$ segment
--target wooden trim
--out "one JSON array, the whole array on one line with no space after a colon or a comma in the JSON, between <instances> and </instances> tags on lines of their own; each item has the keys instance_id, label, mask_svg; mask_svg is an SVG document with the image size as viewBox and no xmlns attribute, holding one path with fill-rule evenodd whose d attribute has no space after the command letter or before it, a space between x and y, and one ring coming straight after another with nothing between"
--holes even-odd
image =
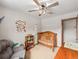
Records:
<instances>
[{"instance_id":1,"label":"wooden trim","mask_svg":"<svg viewBox=\"0 0 79 59\"><path fill-rule=\"evenodd\" d=\"M62 41L61 45L64 46L64 41L63 32L64 34L63 27L64 24L62 23L65 21L72 20L76 19L76 27L77 25L76 30L76 36L78 40L78 17L72 17L74 18L62 19L61 22L61 29L62 27L61 33L62 31L61 36L61 40L62 38L61 43Z\"/></svg>"},{"instance_id":2,"label":"wooden trim","mask_svg":"<svg viewBox=\"0 0 79 59\"><path fill-rule=\"evenodd\" d=\"M63 19L61 22L61 29L62 27L61 33L62 31L61 36L61 40L62 38L61 42L61 46L64 46L63 41Z\"/></svg>"},{"instance_id":3,"label":"wooden trim","mask_svg":"<svg viewBox=\"0 0 79 59\"><path fill-rule=\"evenodd\" d=\"M71 20L78 19L78 17L74 17L72 18L62 19L62 21L66 21Z\"/></svg>"},{"instance_id":4,"label":"wooden trim","mask_svg":"<svg viewBox=\"0 0 79 59\"><path fill-rule=\"evenodd\" d=\"M38 32L38 34L47 33L47 32L55 34L54 32L50 31L46 31L42 32Z\"/></svg>"},{"instance_id":5,"label":"wooden trim","mask_svg":"<svg viewBox=\"0 0 79 59\"><path fill-rule=\"evenodd\" d=\"M78 42L78 17L76 20L76 39Z\"/></svg>"}]
</instances>

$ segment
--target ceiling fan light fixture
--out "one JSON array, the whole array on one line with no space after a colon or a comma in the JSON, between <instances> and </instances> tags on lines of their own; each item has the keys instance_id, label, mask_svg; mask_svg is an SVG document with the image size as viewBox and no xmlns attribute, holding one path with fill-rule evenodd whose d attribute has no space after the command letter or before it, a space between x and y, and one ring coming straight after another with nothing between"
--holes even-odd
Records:
<instances>
[{"instance_id":1,"label":"ceiling fan light fixture","mask_svg":"<svg viewBox=\"0 0 79 59\"><path fill-rule=\"evenodd\" d=\"M50 12L49 9L58 5L59 5L59 2L55 0L33 0L36 4L38 6L38 10L32 10L28 12L37 11L38 11L39 15L40 16L46 14L53 14L51 10ZM50 3L49 4L49 2L50 2Z\"/></svg>"},{"instance_id":2,"label":"ceiling fan light fixture","mask_svg":"<svg viewBox=\"0 0 79 59\"><path fill-rule=\"evenodd\" d=\"M44 10L40 10L39 12L39 16L46 14L46 11Z\"/></svg>"}]
</instances>

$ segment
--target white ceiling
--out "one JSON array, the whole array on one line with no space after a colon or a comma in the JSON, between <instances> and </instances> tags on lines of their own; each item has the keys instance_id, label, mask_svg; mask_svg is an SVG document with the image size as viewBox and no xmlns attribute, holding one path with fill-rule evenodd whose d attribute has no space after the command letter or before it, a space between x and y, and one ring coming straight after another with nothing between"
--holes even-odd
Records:
<instances>
[{"instance_id":1,"label":"white ceiling","mask_svg":"<svg viewBox=\"0 0 79 59\"><path fill-rule=\"evenodd\" d=\"M0 0L0 5L2 5L9 8L19 10L27 13L28 10L36 9L37 7L33 1L34 0ZM54 14L56 15L63 14L75 11L78 11L78 0L57 0L59 1L59 5L55 7L51 8ZM29 14L35 15L39 14L37 13L39 12L33 12Z\"/></svg>"}]
</instances>

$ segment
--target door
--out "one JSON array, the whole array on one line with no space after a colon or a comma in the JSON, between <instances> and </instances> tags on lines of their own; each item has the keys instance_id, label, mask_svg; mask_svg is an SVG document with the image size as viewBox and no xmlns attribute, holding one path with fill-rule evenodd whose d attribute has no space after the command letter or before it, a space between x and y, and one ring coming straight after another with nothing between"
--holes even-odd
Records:
<instances>
[{"instance_id":1,"label":"door","mask_svg":"<svg viewBox=\"0 0 79 59\"><path fill-rule=\"evenodd\" d=\"M77 26L78 22L77 23L78 19L76 16L75 18L71 18L63 20L62 21L62 46L67 42L74 43L78 43L78 29L77 31L78 28L78 24Z\"/></svg>"}]
</instances>

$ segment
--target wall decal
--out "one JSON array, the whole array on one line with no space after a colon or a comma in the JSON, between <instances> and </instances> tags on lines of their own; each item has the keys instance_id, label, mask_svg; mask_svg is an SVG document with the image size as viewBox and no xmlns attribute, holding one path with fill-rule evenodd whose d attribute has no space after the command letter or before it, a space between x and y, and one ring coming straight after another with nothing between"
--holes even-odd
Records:
<instances>
[{"instance_id":1,"label":"wall decal","mask_svg":"<svg viewBox=\"0 0 79 59\"><path fill-rule=\"evenodd\" d=\"M26 22L21 20L17 20L19 21L16 21L16 24L17 32L26 32Z\"/></svg>"}]
</instances>

